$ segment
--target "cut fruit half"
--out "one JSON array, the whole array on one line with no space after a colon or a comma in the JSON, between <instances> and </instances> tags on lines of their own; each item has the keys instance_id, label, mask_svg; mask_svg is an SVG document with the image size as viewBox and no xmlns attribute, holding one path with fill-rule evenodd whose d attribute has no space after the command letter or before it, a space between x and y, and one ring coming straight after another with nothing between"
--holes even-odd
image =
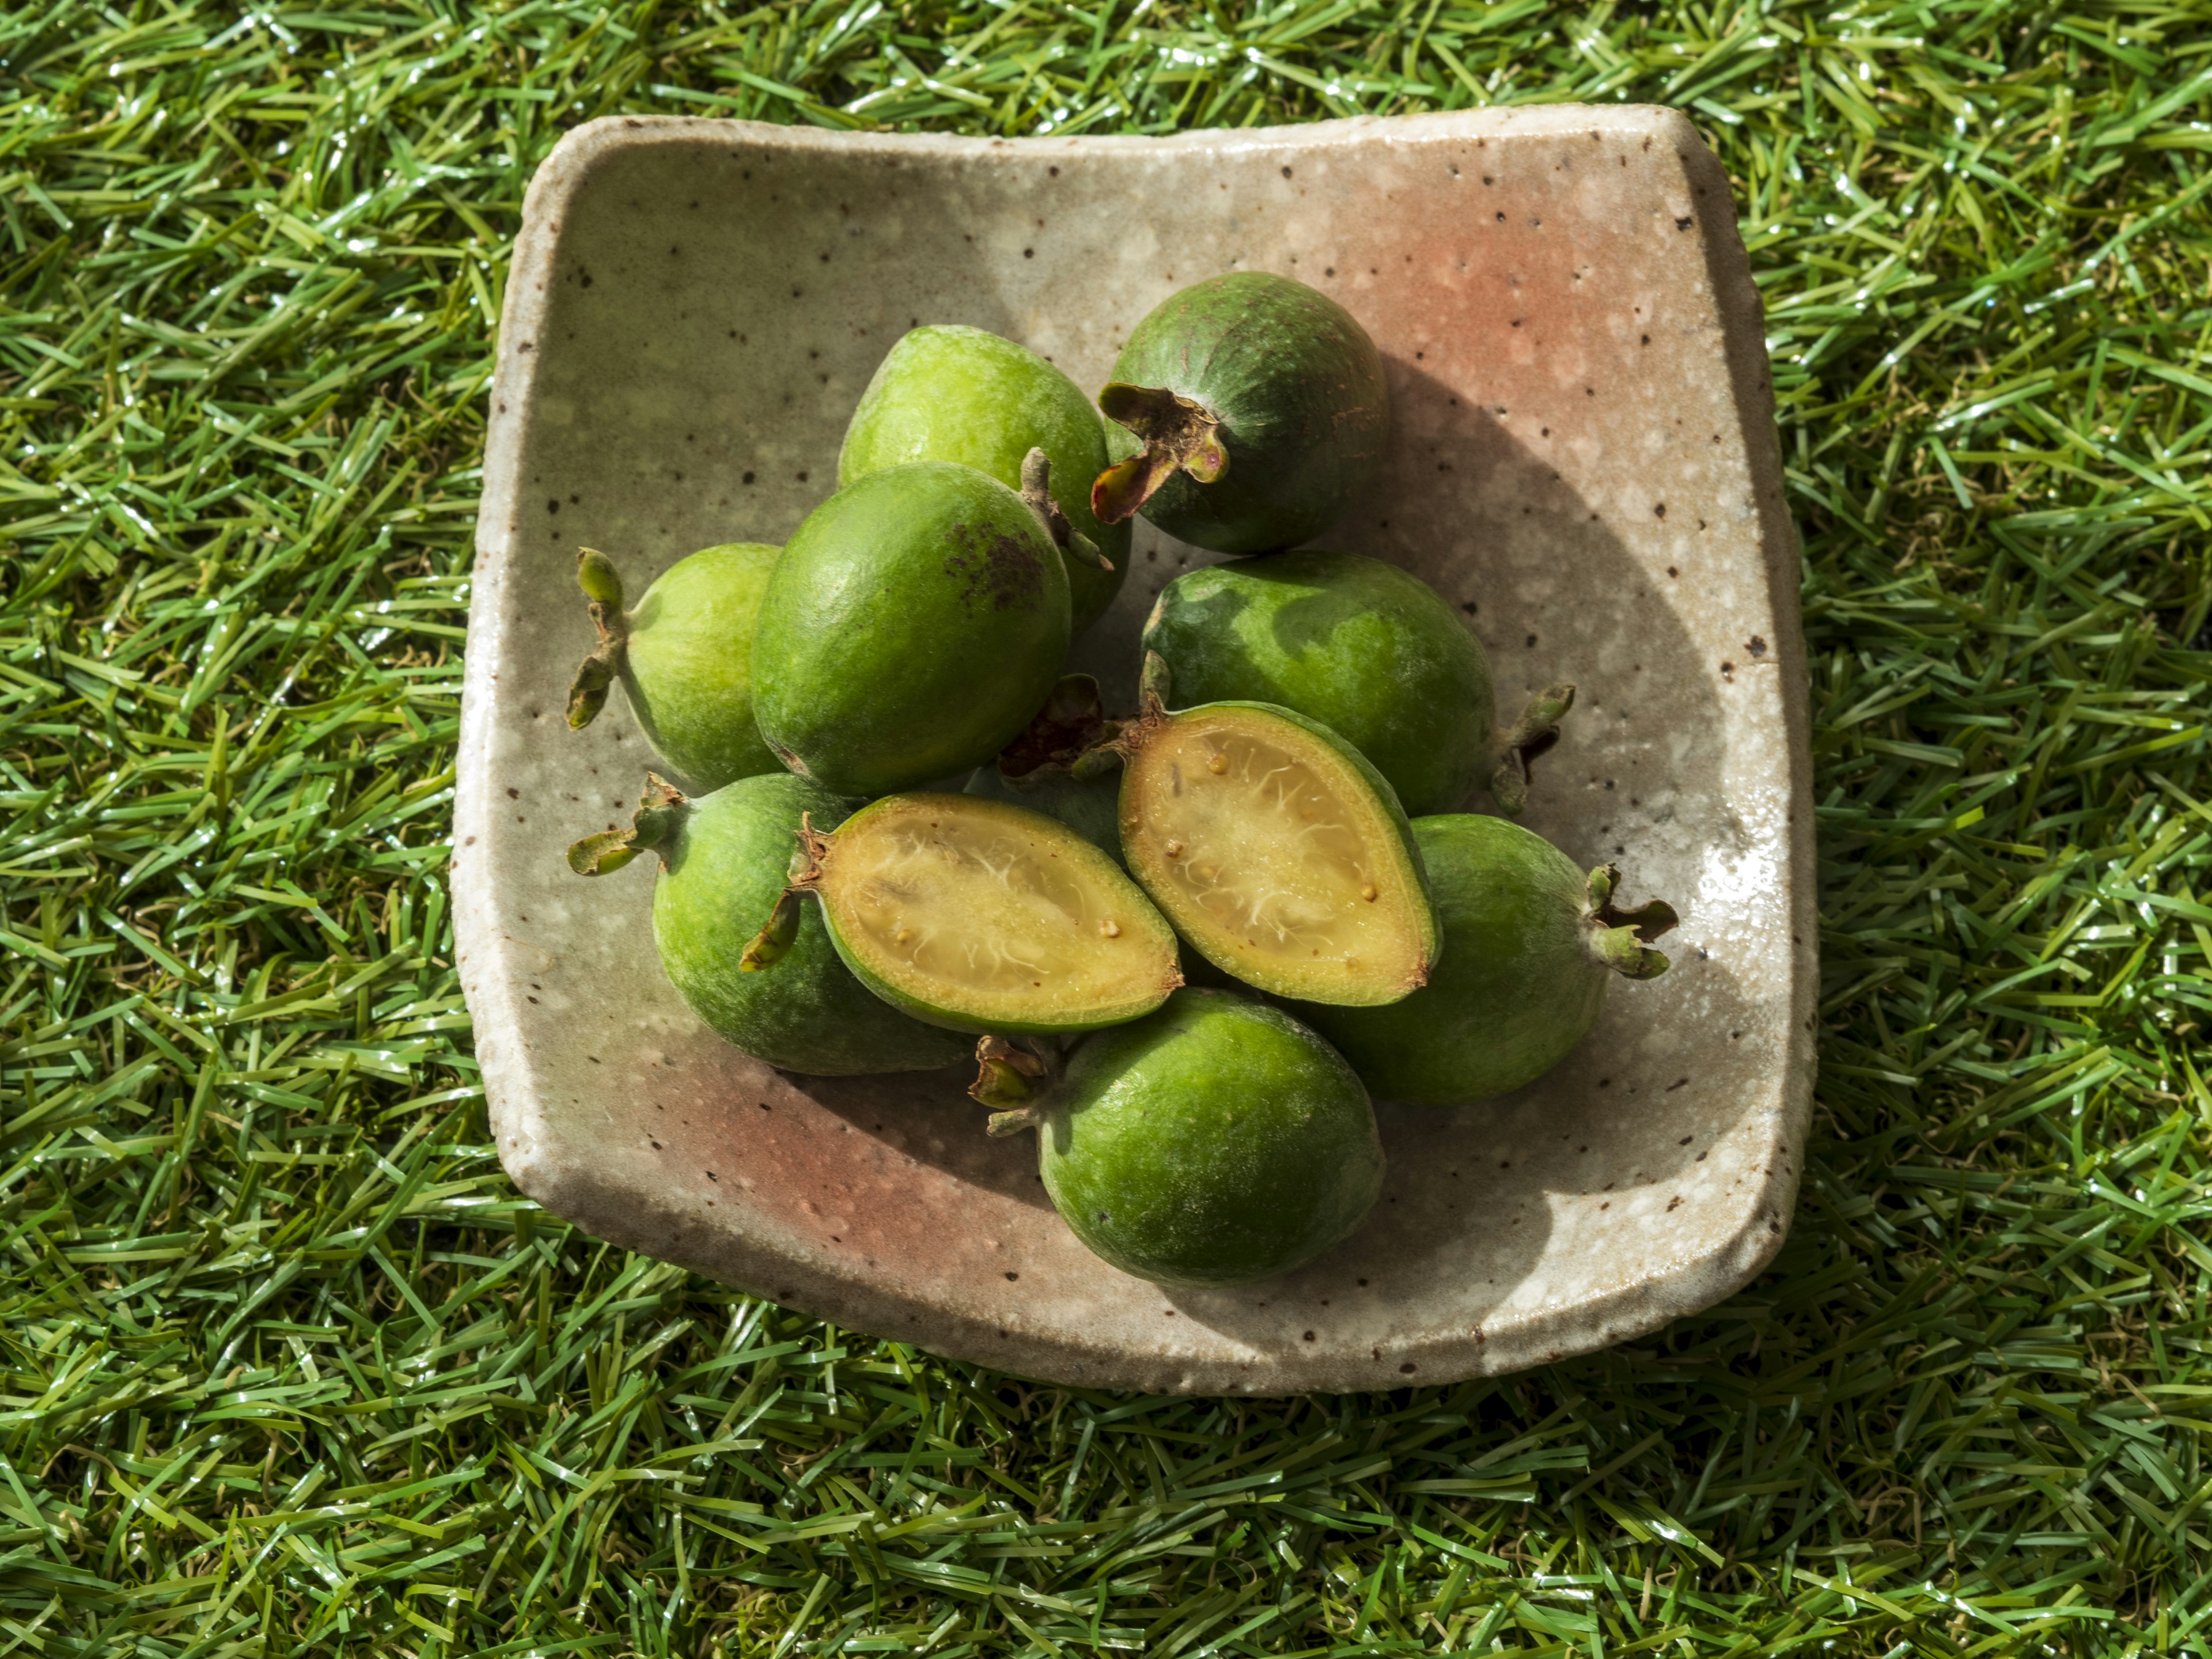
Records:
<instances>
[{"instance_id":1,"label":"cut fruit half","mask_svg":"<svg viewBox=\"0 0 2212 1659\"><path fill-rule=\"evenodd\" d=\"M1149 656L1144 712L1115 742L1126 756L1120 802L1121 842L1129 869L1187 941L1218 968L1249 985L1285 997L1346 1006L1395 1003L1425 983L1439 950L1438 927L1410 829L1389 786L1361 756L1323 726L1273 704L1226 701L1169 714L1159 701L1164 666Z\"/></svg>"},{"instance_id":2,"label":"cut fruit half","mask_svg":"<svg viewBox=\"0 0 2212 1659\"><path fill-rule=\"evenodd\" d=\"M1053 818L1009 803L964 795L913 793L888 796L854 814L833 835L803 830L792 884L818 897L833 945L849 969L878 996L916 1018L959 1031L1037 1034L1088 1030L1127 1022L1152 1011L1181 984L1174 931L1108 855Z\"/></svg>"}]
</instances>

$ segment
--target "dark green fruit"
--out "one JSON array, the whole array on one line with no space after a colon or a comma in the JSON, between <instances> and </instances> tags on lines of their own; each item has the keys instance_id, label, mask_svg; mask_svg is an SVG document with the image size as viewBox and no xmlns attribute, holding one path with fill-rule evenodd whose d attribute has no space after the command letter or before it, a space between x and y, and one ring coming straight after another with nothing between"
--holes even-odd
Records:
<instances>
[{"instance_id":1,"label":"dark green fruit","mask_svg":"<svg viewBox=\"0 0 2212 1659\"><path fill-rule=\"evenodd\" d=\"M934 1069L960 1058L969 1046L948 1032L909 1018L868 992L840 962L818 915L793 915L773 973L750 971L744 963L748 943L782 901L794 838L805 817L833 829L845 817L848 804L814 784L781 771L742 780L692 801L653 778L631 830L589 836L570 849L569 862L580 874L603 875L649 849L660 861L653 907L654 934L663 967L684 1000L705 1023L739 1049L783 1070L825 1076Z\"/></svg>"},{"instance_id":2,"label":"dark green fruit","mask_svg":"<svg viewBox=\"0 0 2212 1659\"><path fill-rule=\"evenodd\" d=\"M1211 703L1171 714L1163 708L1164 666L1150 654L1140 717L1112 741L1125 757L1119 813L1125 863L1186 940L1222 971L1267 992L1299 1000L1360 1006L1395 1003L1426 982L1440 947L1437 923L1411 831L1389 784L1359 754L1324 726L1281 707L1246 701Z\"/></svg>"},{"instance_id":3,"label":"dark green fruit","mask_svg":"<svg viewBox=\"0 0 2212 1659\"><path fill-rule=\"evenodd\" d=\"M1243 271L1204 281L1172 295L1140 321L1122 349L1098 401L1103 411L1144 441L1142 452L1100 473L1091 490L1092 507L1101 523L1117 524L1138 510L1164 532L1195 545L1237 555L1291 547L1330 526L1377 476L1389 434L1389 400L1381 357L1363 327L1335 301L1292 278Z\"/></svg>"},{"instance_id":4,"label":"dark green fruit","mask_svg":"<svg viewBox=\"0 0 2212 1659\"><path fill-rule=\"evenodd\" d=\"M700 792L711 791L737 779L776 770L780 763L758 732L754 715L751 673L752 642L757 612L781 550L768 544L735 543L704 549L678 562L649 586L634 610L623 610L623 586L611 560L592 549L581 550L578 572L600 645L580 668L570 692L568 722L579 730L598 716L611 684L618 678L649 741L673 770Z\"/></svg>"},{"instance_id":5,"label":"dark green fruit","mask_svg":"<svg viewBox=\"0 0 2212 1659\"><path fill-rule=\"evenodd\" d=\"M1095 556L1063 546L1074 632L1086 629L1107 609L1121 586L1127 565L1130 534L1127 526L1103 526L1096 519L1088 499L1088 484L1109 462L1099 414L1077 385L1043 357L1013 342L977 328L932 325L910 331L893 346L865 390L847 430L837 467L840 486L889 466L920 460L954 461L975 468L1012 487L1021 485L1024 459L1031 447L1042 448L1062 488L1058 493L1073 527L1097 550Z\"/></svg>"},{"instance_id":6,"label":"dark green fruit","mask_svg":"<svg viewBox=\"0 0 2212 1659\"><path fill-rule=\"evenodd\" d=\"M889 1004L929 1023L969 1032L1049 1033L1090 1030L1128 1021L1153 1010L1181 981L1173 931L1115 861L1059 822L1018 805L965 795L920 793L887 797L858 811L831 835L805 830L793 869L793 892L812 895L838 954L859 980Z\"/></svg>"},{"instance_id":7,"label":"dark green fruit","mask_svg":"<svg viewBox=\"0 0 2212 1659\"><path fill-rule=\"evenodd\" d=\"M1440 597L1416 575L1371 558L1307 549L1260 561L1193 569L1163 589L1146 629L1143 644L1166 659L1178 697L1195 703L1240 699L1281 705L1323 724L1360 751L1390 781L1407 814L1419 816L1455 808L1489 772L1493 737L1492 679L1483 647Z\"/></svg>"},{"instance_id":8,"label":"dark green fruit","mask_svg":"<svg viewBox=\"0 0 2212 1659\"><path fill-rule=\"evenodd\" d=\"M1368 1095L1350 1067L1321 1038L1286 1013L1224 991L1182 989L1147 1018L1082 1039L1055 1078L1035 1055L988 1036L977 1049L982 1073L972 1092L987 1104L1014 1108L994 1116L992 1133L1038 1130L1041 1176L1059 1212L1087 1247L1121 1271L1166 1286L1225 1287L1289 1273L1350 1236L1379 1195L1385 1163Z\"/></svg>"},{"instance_id":9,"label":"dark green fruit","mask_svg":"<svg viewBox=\"0 0 2212 1659\"><path fill-rule=\"evenodd\" d=\"M1420 818L1413 823L1444 925L1445 955L1426 987L1389 1008L1309 1007L1299 1012L1338 1047L1377 1097L1442 1105L1485 1098L1530 1083L1565 1059L1595 1024L1612 978L1650 979L1666 970L1668 958L1648 945L1677 922L1673 908L1656 901L1626 913L1612 905L1619 872L1607 864L1585 876L1572 861L1541 837L1499 818L1456 815Z\"/></svg>"},{"instance_id":10,"label":"dark green fruit","mask_svg":"<svg viewBox=\"0 0 2212 1659\"><path fill-rule=\"evenodd\" d=\"M963 793L1016 804L1054 817L1119 862L1121 856L1118 811L1120 761L1116 752L1098 747L1119 728L1105 719L1097 682L1089 675L1070 675L1060 679L1034 721L995 761L977 768Z\"/></svg>"},{"instance_id":11,"label":"dark green fruit","mask_svg":"<svg viewBox=\"0 0 2212 1659\"><path fill-rule=\"evenodd\" d=\"M811 514L788 543L762 603L752 658L756 716L767 743L790 769L841 794L874 797L967 770L993 757L1024 727L1054 684L1069 640L1069 605L1064 563L1041 519L1017 492L976 470L953 463L920 461L871 473L841 490Z\"/></svg>"}]
</instances>

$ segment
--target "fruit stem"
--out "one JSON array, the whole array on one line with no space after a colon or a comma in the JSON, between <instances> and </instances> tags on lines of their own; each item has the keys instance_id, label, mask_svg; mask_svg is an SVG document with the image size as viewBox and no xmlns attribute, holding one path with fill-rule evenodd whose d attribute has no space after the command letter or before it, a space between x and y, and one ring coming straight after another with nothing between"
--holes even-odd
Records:
<instances>
[{"instance_id":1,"label":"fruit stem","mask_svg":"<svg viewBox=\"0 0 2212 1659\"><path fill-rule=\"evenodd\" d=\"M1106 719L1097 680L1086 673L1062 676L1030 724L1000 754L996 764L1002 777L1023 778L1052 765L1073 770L1086 754L1114 734L1118 726Z\"/></svg>"},{"instance_id":2,"label":"fruit stem","mask_svg":"<svg viewBox=\"0 0 2212 1659\"><path fill-rule=\"evenodd\" d=\"M1547 688L1531 697L1517 723L1504 734L1499 744L1499 760L1490 781L1491 793L1502 811L1510 817L1517 817L1526 806L1533 762L1558 744L1560 721L1572 706L1577 687L1563 682Z\"/></svg>"},{"instance_id":3,"label":"fruit stem","mask_svg":"<svg viewBox=\"0 0 2212 1659\"><path fill-rule=\"evenodd\" d=\"M797 844L787 869L788 892L817 891L823 873L822 861L830 848L830 837L812 829L810 812L803 812L801 826L797 834Z\"/></svg>"},{"instance_id":4,"label":"fruit stem","mask_svg":"<svg viewBox=\"0 0 2212 1659\"><path fill-rule=\"evenodd\" d=\"M659 851L664 868L668 863L666 848L672 845L690 808L688 799L657 775L650 772L630 829L603 830L577 841L567 850L568 866L577 874L592 877L611 873L631 862L643 851Z\"/></svg>"},{"instance_id":5,"label":"fruit stem","mask_svg":"<svg viewBox=\"0 0 2212 1659\"><path fill-rule=\"evenodd\" d=\"M1678 915L1670 905L1656 899L1632 911L1620 911L1612 902L1620 880L1618 866L1606 863L1590 872L1586 890L1589 904L1584 915L1591 928L1589 945L1600 960L1627 978L1640 980L1654 979L1667 970L1670 959L1649 944L1678 925Z\"/></svg>"},{"instance_id":6,"label":"fruit stem","mask_svg":"<svg viewBox=\"0 0 2212 1659\"><path fill-rule=\"evenodd\" d=\"M1049 462L1042 448L1033 447L1024 458L1021 471L1020 493L1056 547L1074 552L1080 558L1109 572L1115 568L1097 546L1073 526L1049 490Z\"/></svg>"},{"instance_id":7,"label":"fruit stem","mask_svg":"<svg viewBox=\"0 0 2212 1659\"><path fill-rule=\"evenodd\" d=\"M980 1073L968 1093L987 1107L1015 1109L995 1112L988 1124L988 1132L994 1136L1010 1135L1036 1126L1042 1120L1042 1108L1037 1103L1047 1069L1040 1057L996 1036L985 1036L978 1041L976 1053Z\"/></svg>"},{"instance_id":8,"label":"fruit stem","mask_svg":"<svg viewBox=\"0 0 2212 1659\"><path fill-rule=\"evenodd\" d=\"M1220 419L1199 404L1164 388L1147 388L1116 382L1104 386L1097 400L1103 412L1145 441L1142 452L1109 467L1092 483L1092 511L1102 524L1119 524L1139 510L1178 469L1200 483L1213 483L1226 473L1230 459L1219 436Z\"/></svg>"},{"instance_id":9,"label":"fruit stem","mask_svg":"<svg viewBox=\"0 0 2212 1659\"><path fill-rule=\"evenodd\" d=\"M741 955L738 965L741 972L760 972L772 967L787 953L795 939L800 919L799 894L787 887L780 896L769 918Z\"/></svg>"},{"instance_id":10,"label":"fruit stem","mask_svg":"<svg viewBox=\"0 0 2212 1659\"><path fill-rule=\"evenodd\" d=\"M623 667L629 626L629 616L623 608L623 587L617 570L605 555L590 548L579 548L578 583L589 601L589 613L599 637L599 645L580 664L570 689L565 718L573 730L587 726L602 710L611 686Z\"/></svg>"}]
</instances>

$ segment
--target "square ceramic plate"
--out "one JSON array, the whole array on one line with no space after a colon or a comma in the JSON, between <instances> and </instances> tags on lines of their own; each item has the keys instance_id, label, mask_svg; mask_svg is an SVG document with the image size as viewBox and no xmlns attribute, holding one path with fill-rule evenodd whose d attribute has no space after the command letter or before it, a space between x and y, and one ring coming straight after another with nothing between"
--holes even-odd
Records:
<instances>
[{"instance_id":1,"label":"square ceramic plate","mask_svg":"<svg viewBox=\"0 0 2212 1659\"><path fill-rule=\"evenodd\" d=\"M569 134L532 182L505 301L470 626L454 864L462 969L501 1158L521 1188L586 1230L855 1328L1039 1377L1148 1390L1255 1392L1381 1388L1511 1370L1636 1335L1731 1293L1771 1256L1790 1217L1809 1103L1814 961L1805 674L1758 305L1722 171L1685 118L1664 109L1560 106L1139 139L988 141L843 134L704 119L605 119ZM1163 1292L1092 1258L1048 1207L1027 1140L990 1140L960 1072L831 1081L781 1075L723 1045L690 1015L658 969L649 929L650 863L590 883L564 867L570 841L628 819L649 754L619 697L581 734L562 723L564 685L592 637L572 574L580 543L609 550L635 582L716 541L784 538L830 490L843 425L877 362L917 322L969 323L1022 340L1095 389L1130 327L1164 296L1200 277L1242 268L1277 270L1321 287L1361 318L1389 362L1397 436L1386 483L1323 541L1413 568L1456 605L1491 652L1503 709L1556 678L1582 688L1563 743L1540 763L1528 823L1585 865L1618 858L1631 903L1662 896L1683 914L1663 979L1616 987L1592 1040L1543 1081L1504 1101L1443 1111L1382 1107L1387 1194L1354 1239L1297 1275L1233 1292ZM1073 659L1133 702L1137 632L1160 586L1202 555L1139 526L1124 594Z\"/></svg>"}]
</instances>

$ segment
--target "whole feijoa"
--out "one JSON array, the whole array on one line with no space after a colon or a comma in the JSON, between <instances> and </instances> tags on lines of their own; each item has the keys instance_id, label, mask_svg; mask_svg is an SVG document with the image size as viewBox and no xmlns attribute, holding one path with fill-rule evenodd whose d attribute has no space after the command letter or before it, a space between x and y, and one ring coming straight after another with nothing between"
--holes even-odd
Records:
<instances>
[{"instance_id":1,"label":"whole feijoa","mask_svg":"<svg viewBox=\"0 0 2212 1659\"><path fill-rule=\"evenodd\" d=\"M1368 1094L1353 1072L1329 1045L1290 1014L1228 992L1184 988L1146 1018L1081 1039L1057 1071L1030 1052L990 1037L978 1046L982 1073L973 1092L987 1104L1007 1108L992 1119L992 1133L1037 1130L1041 1176L1056 1207L1085 1245L1125 1273L1167 1286L1223 1288L1279 1275L1306 1263L1351 1235L1380 1194L1385 1161Z\"/></svg>"},{"instance_id":2,"label":"whole feijoa","mask_svg":"<svg viewBox=\"0 0 2212 1659\"><path fill-rule=\"evenodd\" d=\"M920 792L887 796L857 811L832 833L805 826L791 869L793 894L811 896L840 957L864 985L888 1003L928 1023L973 1033L1066 1033L1123 1023L1154 1010L1181 981L1176 936L1164 918L1112 859L1057 820L1015 805L967 795Z\"/></svg>"},{"instance_id":3,"label":"whole feijoa","mask_svg":"<svg viewBox=\"0 0 2212 1659\"><path fill-rule=\"evenodd\" d=\"M1666 970L1668 959L1649 944L1676 924L1675 912L1662 902L1622 912L1613 904L1620 872L1608 864L1587 874L1544 838L1498 817L1452 814L1417 819L1413 825L1443 925L1445 948L1426 986L1389 1007L1303 1006L1299 1013L1335 1044L1377 1097L1419 1103L1449 1104L1497 1096L1535 1080L1567 1056L1594 1025L1613 978L1650 979Z\"/></svg>"},{"instance_id":4,"label":"whole feijoa","mask_svg":"<svg viewBox=\"0 0 2212 1659\"><path fill-rule=\"evenodd\" d=\"M842 795L878 796L969 769L993 757L1027 725L1054 685L1069 641L1070 612L1065 565L1042 521L1017 492L975 469L954 463L918 461L866 474L817 507L790 539L769 582L755 630L752 665L756 716L766 742L788 768Z\"/></svg>"},{"instance_id":5,"label":"whole feijoa","mask_svg":"<svg viewBox=\"0 0 2212 1659\"><path fill-rule=\"evenodd\" d=\"M1054 492L1072 525L1096 550L1086 556L1078 544L1063 547L1074 632L1087 629L1110 605L1127 574L1130 534L1127 526L1102 526L1090 507L1089 483L1109 462L1100 414L1076 383L1034 350L981 329L946 324L915 328L902 337L876 370L848 424L837 465L841 486L888 466L919 460L951 461L972 466L1012 487L1020 487L1024 459L1031 448L1041 448L1060 487Z\"/></svg>"},{"instance_id":6,"label":"whole feijoa","mask_svg":"<svg viewBox=\"0 0 2212 1659\"><path fill-rule=\"evenodd\" d=\"M840 961L819 916L783 904L795 837L806 818L833 830L845 817L849 804L808 781L779 771L739 781L692 800L657 779L650 781L632 829L586 837L569 850L570 866L586 875L605 874L649 850L660 867L653 900L653 925L661 964L680 994L701 1019L739 1049L781 1069L811 1075L847 1075L939 1068L959 1058L970 1046L960 1038L899 1012L866 990ZM748 945L781 907L792 921L773 972L753 971L747 965Z\"/></svg>"},{"instance_id":7,"label":"whole feijoa","mask_svg":"<svg viewBox=\"0 0 2212 1659\"><path fill-rule=\"evenodd\" d=\"M1029 726L994 761L979 767L963 787L963 793L1018 805L1054 818L1119 862L1121 859L1118 812L1121 761L1117 751L1100 747L1119 727L1106 719L1097 681L1087 674L1063 676Z\"/></svg>"},{"instance_id":8,"label":"whole feijoa","mask_svg":"<svg viewBox=\"0 0 2212 1659\"><path fill-rule=\"evenodd\" d=\"M1101 410L1142 441L1142 451L1102 472L1092 487L1092 507L1101 523L1118 523L1137 511L1170 536L1220 552L1247 555L1288 548L1328 528L1378 475L1390 423L1382 357L1361 325L1334 301L1293 278L1241 271L1198 283L1164 300L1133 330L1098 399Z\"/></svg>"},{"instance_id":9,"label":"whole feijoa","mask_svg":"<svg viewBox=\"0 0 2212 1659\"><path fill-rule=\"evenodd\" d=\"M685 783L703 793L738 779L776 769L780 763L760 735L753 712L751 672L752 637L761 602L781 550L768 544L733 543L703 549L680 560L647 586L634 609L624 609L624 586L611 558L592 549L580 550L578 574L600 642L577 672L568 699L568 722L579 730L598 716L612 683L619 680L648 741Z\"/></svg>"},{"instance_id":10,"label":"whole feijoa","mask_svg":"<svg viewBox=\"0 0 2212 1659\"><path fill-rule=\"evenodd\" d=\"M1242 699L1278 704L1322 723L1359 750L1391 783L1407 814L1417 817L1455 809L1490 773L1494 738L1492 679L1482 646L1435 590L1411 573L1370 557L1304 549L1270 558L1188 570L1162 590L1145 630L1144 646L1166 659L1177 697L1191 704Z\"/></svg>"}]
</instances>

